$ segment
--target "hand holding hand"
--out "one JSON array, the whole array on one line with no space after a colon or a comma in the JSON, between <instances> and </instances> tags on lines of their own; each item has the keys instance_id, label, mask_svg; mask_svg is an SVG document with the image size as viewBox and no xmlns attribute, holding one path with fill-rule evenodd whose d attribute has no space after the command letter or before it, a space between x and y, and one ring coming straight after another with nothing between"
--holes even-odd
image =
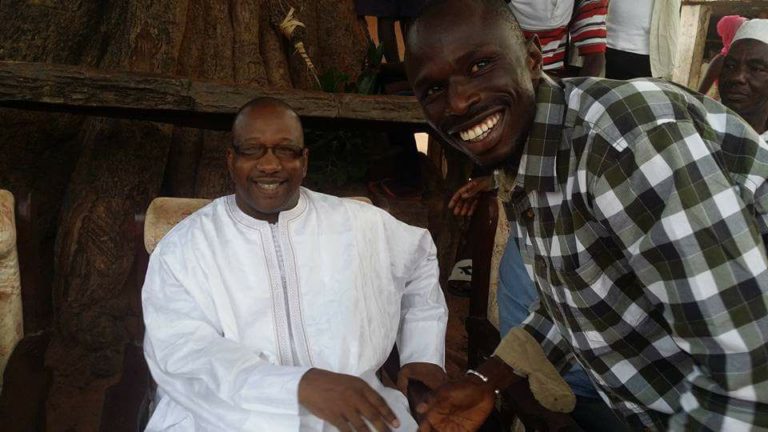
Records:
<instances>
[{"instance_id":1,"label":"hand holding hand","mask_svg":"<svg viewBox=\"0 0 768 432\"><path fill-rule=\"evenodd\" d=\"M421 405L416 409L424 415L424 419L420 425L419 432L439 431L444 432L468 432L477 430L484 422L494 406L495 394L493 387L472 377L467 377L460 380L446 384L439 389L430 403Z\"/></svg>"},{"instance_id":2,"label":"hand holding hand","mask_svg":"<svg viewBox=\"0 0 768 432\"><path fill-rule=\"evenodd\" d=\"M465 185L458 189L449 202L448 207L453 210L455 216L471 216L476 208L478 199L478 194L485 191L490 191L493 186L493 180L491 176L484 176L469 180Z\"/></svg>"},{"instance_id":3,"label":"hand holding hand","mask_svg":"<svg viewBox=\"0 0 768 432\"><path fill-rule=\"evenodd\" d=\"M407 395L408 380L412 379L420 381L432 390L436 389L442 385L447 381L447 375L443 369L436 364L420 362L413 362L402 366L398 374L397 385L400 391Z\"/></svg>"},{"instance_id":4,"label":"hand holding hand","mask_svg":"<svg viewBox=\"0 0 768 432\"><path fill-rule=\"evenodd\" d=\"M350 431L370 431L364 419L374 426L376 431L382 432L399 427L399 422L395 415L381 396L363 380L354 376L334 373L326 370L312 368L304 374L299 382L298 397L299 403L319 418L329 422L343 432Z\"/></svg>"}]
</instances>

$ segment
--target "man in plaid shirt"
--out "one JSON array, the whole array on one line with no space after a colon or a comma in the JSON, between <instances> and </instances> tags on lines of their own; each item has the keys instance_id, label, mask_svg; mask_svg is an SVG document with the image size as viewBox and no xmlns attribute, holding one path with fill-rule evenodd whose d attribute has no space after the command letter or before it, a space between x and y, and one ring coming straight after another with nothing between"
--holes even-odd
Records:
<instances>
[{"instance_id":1,"label":"man in plaid shirt","mask_svg":"<svg viewBox=\"0 0 768 432\"><path fill-rule=\"evenodd\" d=\"M407 74L430 124L445 142L459 149L481 165L503 169L508 187L507 208L516 236L540 293L540 303L520 328L511 330L492 357L460 381L447 385L423 411L426 417L421 430L474 430L491 408L494 390L503 389L534 373L537 365L525 365L518 352L531 340L560 371L576 360L598 386L604 399L636 429L669 430L768 430L768 262L762 235L768 234L768 146L746 122L718 103L670 83L656 80L614 81L591 78L577 78L554 82L541 72L541 56L536 39L526 41L501 0L436 0L425 8L411 31L406 52Z\"/></svg>"}]
</instances>

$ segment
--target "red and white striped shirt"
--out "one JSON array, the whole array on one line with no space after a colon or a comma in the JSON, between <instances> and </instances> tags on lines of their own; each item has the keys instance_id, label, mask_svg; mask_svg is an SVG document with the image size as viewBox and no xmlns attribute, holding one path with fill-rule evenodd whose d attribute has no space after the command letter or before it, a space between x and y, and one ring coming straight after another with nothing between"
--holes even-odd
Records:
<instances>
[{"instance_id":1,"label":"red and white striped shirt","mask_svg":"<svg viewBox=\"0 0 768 432\"><path fill-rule=\"evenodd\" d=\"M563 68L569 39L577 48L580 56L606 52L606 18L609 0L511 0L510 6L522 29L526 38L537 35L542 46L543 62L544 70L551 71Z\"/></svg>"}]
</instances>

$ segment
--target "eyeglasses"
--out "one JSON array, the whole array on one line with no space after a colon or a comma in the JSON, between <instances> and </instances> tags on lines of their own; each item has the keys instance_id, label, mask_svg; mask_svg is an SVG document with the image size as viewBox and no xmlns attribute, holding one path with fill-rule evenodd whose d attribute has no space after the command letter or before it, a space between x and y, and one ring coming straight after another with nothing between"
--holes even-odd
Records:
<instances>
[{"instance_id":1,"label":"eyeglasses","mask_svg":"<svg viewBox=\"0 0 768 432\"><path fill-rule=\"evenodd\" d=\"M258 160L265 156L270 149L274 156L281 161L293 161L301 158L304 154L305 147L284 144L282 145L271 146L257 145L248 145L241 147L234 145L233 146L235 153L242 157L252 160Z\"/></svg>"}]
</instances>

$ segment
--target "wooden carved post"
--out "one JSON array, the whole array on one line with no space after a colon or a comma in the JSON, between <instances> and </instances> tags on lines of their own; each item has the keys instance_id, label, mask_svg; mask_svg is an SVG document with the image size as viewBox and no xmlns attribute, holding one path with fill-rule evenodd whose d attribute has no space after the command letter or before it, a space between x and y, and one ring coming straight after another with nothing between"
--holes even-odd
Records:
<instances>
[{"instance_id":1,"label":"wooden carved post","mask_svg":"<svg viewBox=\"0 0 768 432\"><path fill-rule=\"evenodd\" d=\"M13 195L8 191L0 190L0 390L2 386L2 378L4 369L10 355L17 342L23 337L21 291L16 243L16 236Z\"/></svg>"},{"instance_id":2,"label":"wooden carved post","mask_svg":"<svg viewBox=\"0 0 768 432\"><path fill-rule=\"evenodd\" d=\"M712 11L712 6L697 4L695 5L683 5L681 12L681 29L677 54L677 63L673 72L672 81L694 89L698 86L707 32Z\"/></svg>"}]
</instances>

